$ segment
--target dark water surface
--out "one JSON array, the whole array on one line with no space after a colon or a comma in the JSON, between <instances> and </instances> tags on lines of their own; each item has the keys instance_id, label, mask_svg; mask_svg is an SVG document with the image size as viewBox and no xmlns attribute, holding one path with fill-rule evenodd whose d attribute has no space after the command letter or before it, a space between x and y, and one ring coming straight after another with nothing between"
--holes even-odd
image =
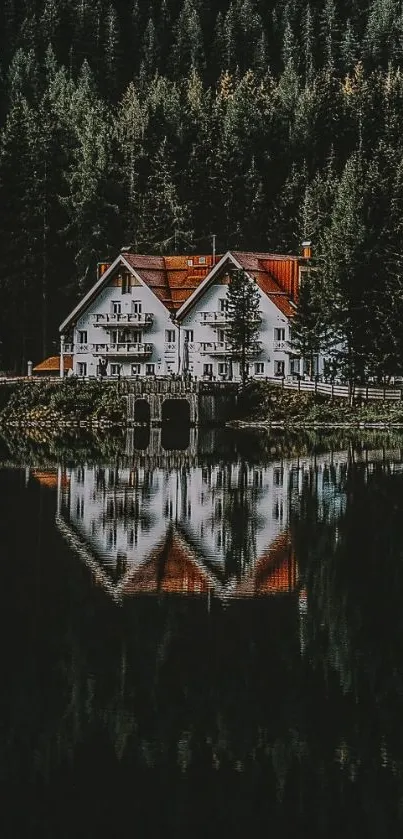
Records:
<instances>
[{"instance_id":1,"label":"dark water surface","mask_svg":"<svg viewBox=\"0 0 403 839\"><path fill-rule=\"evenodd\" d=\"M1 675L1 837L191 836L398 837L403 832L403 438L360 441L239 437L216 431L162 439L159 430L140 429L121 439L54 441L49 446L15 439L0 443L0 520L2 644Z\"/></svg>"}]
</instances>

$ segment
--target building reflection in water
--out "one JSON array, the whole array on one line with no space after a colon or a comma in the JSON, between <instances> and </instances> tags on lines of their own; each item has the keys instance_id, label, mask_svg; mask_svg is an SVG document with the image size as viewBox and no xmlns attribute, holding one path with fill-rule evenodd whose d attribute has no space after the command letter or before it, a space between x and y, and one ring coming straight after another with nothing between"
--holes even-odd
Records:
<instances>
[{"instance_id":1,"label":"building reflection in water","mask_svg":"<svg viewBox=\"0 0 403 839\"><path fill-rule=\"evenodd\" d=\"M291 592L296 588L298 577L297 565L288 527L292 481L299 478L292 464L284 461L262 466L249 463L235 454L215 457L214 436L209 440L210 458L206 457L206 441L200 445L195 432L192 428L187 449L165 450L161 445L161 430L151 429L147 449L136 449L137 437L129 433L126 439L126 449L118 463L83 464L73 467L59 467L57 478L58 500L56 522L63 536L92 570L96 579L115 600L138 594L165 592L205 595L212 593L220 598L245 597Z\"/></svg>"},{"instance_id":2,"label":"building reflection in water","mask_svg":"<svg viewBox=\"0 0 403 839\"><path fill-rule=\"evenodd\" d=\"M348 468L348 452L330 453L314 458L287 459L256 465L235 454L217 453L213 436L209 442L210 457L206 451L206 443L197 439L197 431L191 430L190 445L184 450L165 450L161 445L161 430L151 429L147 449L136 449L136 436L128 433L125 452L116 464L84 464L70 468L59 468L57 524L67 541L93 571L95 578L116 601L133 595L163 592L205 595L211 593L223 599L290 593L298 588L298 568L290 531L290 518L297 508L304 486L316 494L319 517L338 520L346 504L345 482Z\"/></svg>"}]
</instances>

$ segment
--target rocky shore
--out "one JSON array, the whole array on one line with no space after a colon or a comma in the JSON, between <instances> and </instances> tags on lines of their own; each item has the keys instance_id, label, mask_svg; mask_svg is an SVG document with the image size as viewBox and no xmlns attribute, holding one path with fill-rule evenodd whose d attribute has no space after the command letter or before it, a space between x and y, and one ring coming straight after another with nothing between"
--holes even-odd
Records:
<instances>
[{"instance_id":1,"label":"rocky shore","mask_svg":"<svg viewBox=\"0 0 403 839\"><path fill-rule=\"evenodd\" d=\"M232 429L277 430L294 430L361 429L396 430L403 429L403 400L369 402L358 402L350 406L346 399L333 399L317 394L285 390L266 382L252 381L239 396L236 414L226 425ZM64 381L35 380L0 384L0 427L23 428L70 429L74 428L91 429L127 426L127 402L121 381L106 383L96 380L85 382L72 378Z\"/></svg>"}]
</instances>

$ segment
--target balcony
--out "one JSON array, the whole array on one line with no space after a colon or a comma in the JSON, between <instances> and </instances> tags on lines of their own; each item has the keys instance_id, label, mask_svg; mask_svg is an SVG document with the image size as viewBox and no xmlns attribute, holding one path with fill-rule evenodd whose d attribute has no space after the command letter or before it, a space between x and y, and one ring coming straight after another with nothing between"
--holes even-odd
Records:
<instances>
[{"instance_id":1,"label":"balcony","mask_svg":"<svg viewBox=\"0 0 403 839\"><path fill-rule=\"evenodd\" d=\"M210 325L214 325L225 324L229 321L229 312L224 312L213 311L209 312L200 312L201 320L202 324Z\"/></svg>"},{"instance_id":2,"label":"balcony","mask_svg":"<svg viewBox=\"0 0 403 839\"><path fill-rule=\"evenodd\" d=\"M65 345L65 353L87 354L90 353L96 356L122 357L127 356L133 358L147 358L153 354L153 343L137 343L125 342L123 343L110 343L74 344Z\"/></svg>"},{"instance_id":3,"label":"balcony","mask_svg":"<svg viewBox=\"0 0 403 839\"><path fill-rule=\"evenodd\" d=\"M134 343L126 342L124 343L98 344L93 345L94 349L92 351L94 355L119 356L117 357L127 356L133 358L147 358L151 356L153 351L153 343Z\"/></svg>"},{"instance_id":4,"label":"balcony","mask_svg":"<svg viewBox=\"0 0 403 839\"><path fill-rule=\"evenodd\" d=\"M231 344L227 342L205 342L200 344L200 350L201 354L204 354L220 356L232 356L239 355L239 351L235 352ZM260 354L262 350L260 342L255 342L246 352L247 357L252 357Z\"/></svg>"},{"instance_id":5,"label":"balcony","mask_svg":"<svg viewBox=\"0 0 403 839\"><path fill-rule=\"evenodd\" d=\"M291 352L292 348L290 342L286 340L275 340L273 343L273 350L276 351Z\"/></svg>"},{"instance_id":6,"label":"balcony","mask_svg":"<svg viewBox=\"0 0 403 839\"><path fill-rule=\"evenodd\" d=\"M119 326L132 326L137 328L150 326L153 324L154 316L152 313L146 312L144 313L118 314L97 314L93 315L93 321L94 325L106 328L115 328Z\"/></svg>"},{"instance_id":7,"label":"balcony","mask_svg":"<svg viewBox=\"0 0 403 839\"><path fill-rule=\"evenodd\" d=\"M231 345L227 342L204 342L200 344L200 354L217 355L226 356L232 354L232 349Z\"/></svg>"},{"instance_id":8,"label":"balcony","mask_svg":"<svg viewBox=\"0 0 403 839\"><path fill-rule=\"evenodd\" d=\"M201 324L209 325L212 326L224 324L228 324L230 320L230 316L229 312L224 312L213 311L209 312L200 312ZM249 319L260 323L262 319L261 312Z\"/></svg>"}]
</instances>

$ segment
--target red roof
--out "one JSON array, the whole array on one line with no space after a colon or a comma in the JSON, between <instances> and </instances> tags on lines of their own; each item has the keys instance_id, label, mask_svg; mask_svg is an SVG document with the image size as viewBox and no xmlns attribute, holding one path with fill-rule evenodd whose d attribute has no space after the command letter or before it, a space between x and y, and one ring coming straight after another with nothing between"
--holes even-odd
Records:
<instances>
[{"instance_id":1,"label":"red roof","mask_svg":"<svg viewBox=\"0 0 403 839\"><path fill-rule=\"evenodd\" d=\"M201 284L213 267L213 255L169 256L149 256L123 252L123 257L169 310L174 312L178 310ZM245 271L253 277L261 289L286 317L292 317L296 310L292 304L296 302L298 294L298 281L300 258L296 256L279 255L264 253L243 252L233 251L233 255ZM218 254L215 258L216 265L223 256Z\"/></svg>"},{"instance_id":2,"label":"red roof","mask_svg":"<svg viewBox=\"0 0 403 839\"><path fill-rule=\"evenodd\" d=\"M33 368L33 372L46 372L51 373L60 371L60 356L54 356L46 359L37 365ZM64 370L73 369L73 357L70 355L64 355Z\"/></svg>"},{"instance_id":3,"label":"red roof","mask_svg":"<svg viewBox=\"0 0 403 839\"><path fill-rule=\"evenodd\" d=\"M300 258L295 256L288 256L256 253L234 252L235 257L245 271L255 279L259 287L286 317L292 317L295 313L295 309L292 303L296 303L298 296L299 270Z\"/></svg>"},{"instance_id":4,"label":"red roof","mask_svg":"<svg viewBox=\"0 0 403 839\"><path fill-rule=\"evenodd\" d=\"M163 257L147 256L123 252L123 257L138 274L150 289L155 293L158 298L170 311L177 311L205 278L213 266L212 256L169 256Z\"/></svg>"},{"instance_id":5,"label":"red roof","mask_svg":"<svg viewBox=\"0 0 403 839\"><path fill-rule=\"evenodd\" d=\"M298 570L295 555L288 532L283 532L271 544L258 560L252 573L240 582L234 596L253 596L271 594L290 593L295 589L298 579Z\"/></svg>"},{"instance_id":6,"label":"red roof","mask_svg":"<svg viewBox=\"0 0 403 839\"><path fill-rule=\"evenodd\" d=\"M153 553L151 557L135 572L127 580L122 591L123 596L138 594L163 592L170 593L204 594L208 592L210 587L209 582L206 576L196 563L190 551L177 533L169 532L166 539Z\"/></svg>"}]
</instances>

